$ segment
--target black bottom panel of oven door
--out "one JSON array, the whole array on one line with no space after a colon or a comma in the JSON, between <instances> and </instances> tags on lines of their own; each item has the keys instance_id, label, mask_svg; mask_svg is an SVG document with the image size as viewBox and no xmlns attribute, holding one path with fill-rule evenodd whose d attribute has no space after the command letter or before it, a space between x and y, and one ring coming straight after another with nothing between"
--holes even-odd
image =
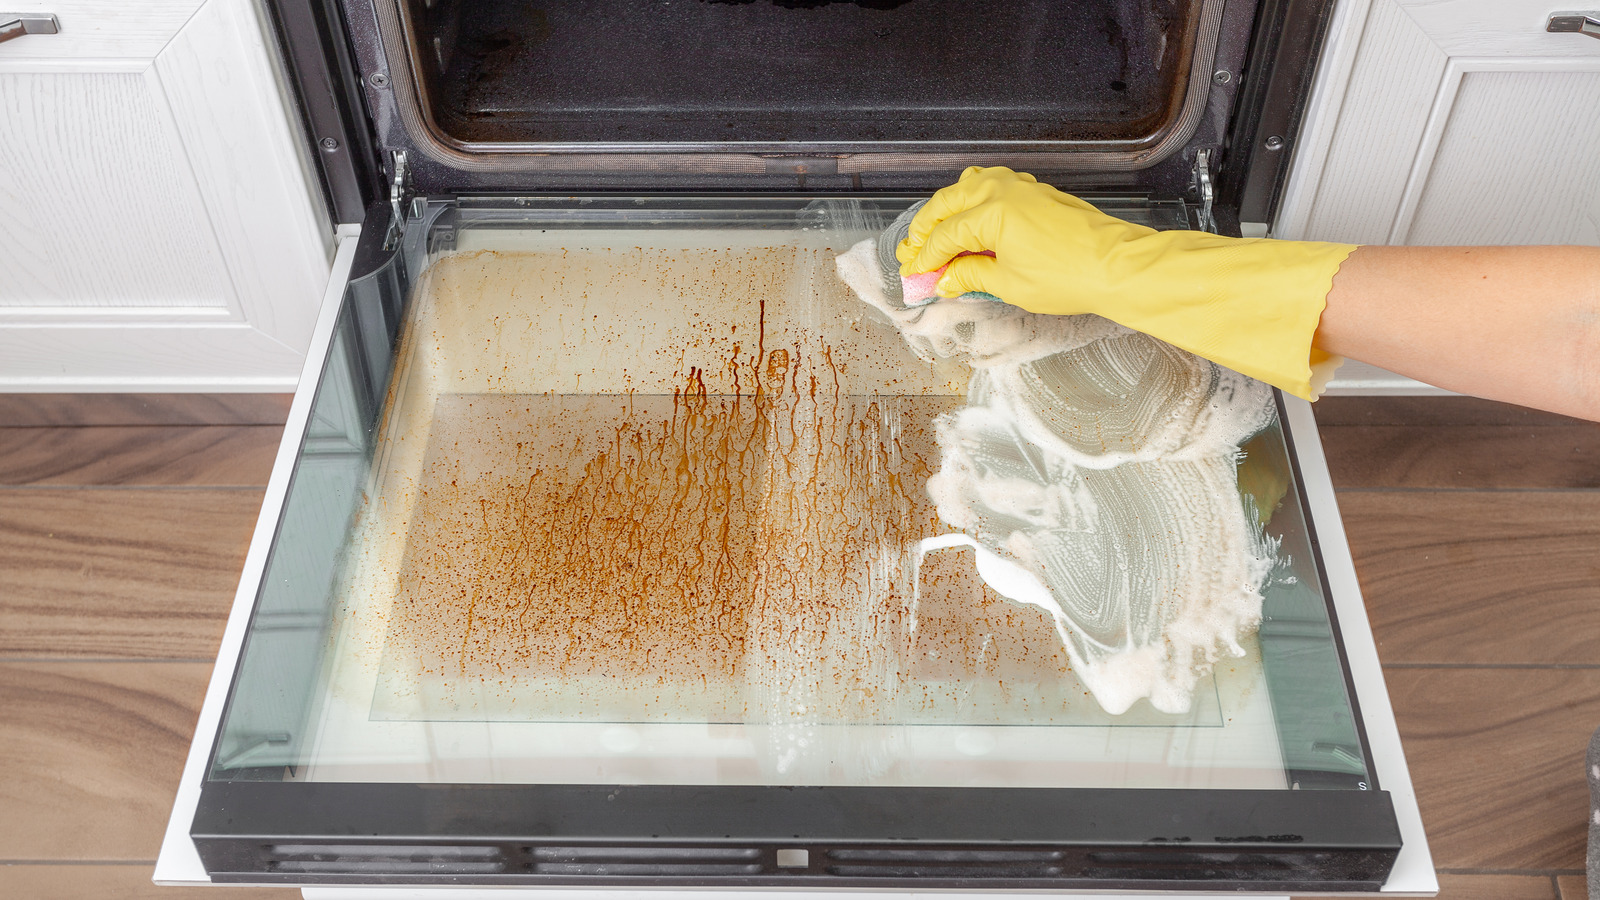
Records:
<instances>
[{"instance_id":1,"label":"black bottom panel of oven door","mask_svg":"<svg viewBox=\"0 0 1600 900\"><path fill-rule=\"evenodd\" d=\"M235 782L210 784L192 834L208 871L216 881L307 883L517 884L712 887L756 886L1174 890L1373 891L1385 881L1401 845L1390 796L1383 791L1242 791L684 786L286 784Z\"/></svg>"}]
</instances>

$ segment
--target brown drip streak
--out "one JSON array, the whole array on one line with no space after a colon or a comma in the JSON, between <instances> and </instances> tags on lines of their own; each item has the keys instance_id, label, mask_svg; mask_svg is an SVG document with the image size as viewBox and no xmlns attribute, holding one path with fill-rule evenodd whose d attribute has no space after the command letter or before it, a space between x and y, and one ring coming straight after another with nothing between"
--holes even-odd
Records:
<instances>
[{"instance_id":1,"label":"brown drip streak","mask_svg":"<svg viewBox=\"0 0 1600 900\"><path fill-rule=\"evenodd\" d=\"M917 567L911 550L920 539L946 531L923 487L939 457L932 421L961 401L947 397L872 397L848 395L835 349L824 342L768 348L766 300L754 289L760 309L755 353L737 343L686 345L671 394L445 394L438 398L387 635L384 669L414 691L451 692L464 704L482 687L532 707L541 702L530 684L555 684L602 709L598 695L633 697L635 715L670 719L726 713L728 696L745 718L861 721L893 719L906 703L950 707L966 679L986 678L1008 699L1014 685L1059 681L1068 665L1050 622L1039 611L1009 604L987 590L958 553L943 553ZM719 355L704 366L690 360L707 349Z\"/></svg>"}]
</instances>

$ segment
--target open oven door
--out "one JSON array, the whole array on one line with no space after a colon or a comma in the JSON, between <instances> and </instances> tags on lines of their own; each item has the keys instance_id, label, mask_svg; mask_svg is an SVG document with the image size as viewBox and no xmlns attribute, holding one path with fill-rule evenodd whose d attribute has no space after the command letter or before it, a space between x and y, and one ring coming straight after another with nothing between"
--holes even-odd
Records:
<instances>
[{"instance_id":1,"label":"open oven door","mask_svg":"<svg viewBox=\"0 0 1600 900\"><path fill-rule=\"evenodd\" d=\"M379 207L358 234L344 234L159 860L157 882L352 885L822 889L1421 893L1436 891L1428 850L1309 404L1275 394L1238 467L1239 487L1275 552L1258 630L1196 684L1184 705L1138 698L1113 714L1079 654L1027 651L1056 641L1055 631L1005 631L1023 608L994 592L977 546L939 554L921 531L940 418L972 404L971 373L948 360L922 361L883 312L858 303L839 281L834 258L878 234L915 196L643 195L418 197L401 228ZM810 458L812 482L788 496L835 504L843 520L796 529L791 518L731 522L792 541L745 546L748 558L805 559L804 572L858 572L856 563L820 570L809 552L918 537L940 575L922 580L913 622L873 615L874 631L820 647L861 658L892 705L816 677L812 696L833 712L777 728L770 707L753 716L748 686L707 683L703 671L736 671L724 632L644 611L619 630L567 611L560 642L540 644L510 620L529 610L493 607L513 581L569 570L562 597L595 583L638 585L652 573L716 571L715 561L674 552L659 529L625 554L570 549L607 530L580 516L552 530L528 519L529 495L638 476L639 467L584 481L605 466L739 440L764 446L698 486L756 500L690 501L694 554L709 546L703 528L740 504L770 511L784 473ZM1159 228L1193 227L1197 211L1181 202L1109 195L1094 198L1106 211ZM605 643L644 624L668 636L652 647ZM702 594L723 615L741 577L731 574ZM660 425L668 439L630 457L625 445ZM907 644L887 664L878 647L897 626ZM776 437L773 410L814 423ZM857 524L889 515L906 524L863 536ZM634 675L611 681L597 662ZM805 641L791 632L766 652ZM617 497L661 488L641 482Z\"/></svg>"}]
</instances>

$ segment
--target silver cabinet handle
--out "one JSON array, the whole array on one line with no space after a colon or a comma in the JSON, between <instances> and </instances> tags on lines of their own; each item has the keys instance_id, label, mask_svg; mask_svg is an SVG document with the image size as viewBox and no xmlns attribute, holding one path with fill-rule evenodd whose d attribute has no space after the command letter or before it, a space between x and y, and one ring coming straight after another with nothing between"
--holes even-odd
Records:
<instances>
[{"instance_id":1,"label":"silver cabinet handle","mask_svg":"<svg viewBox=\"0 0 1600 900\"><path fill-rule=\"evenodd\" d=\"M1600 12L1585 13L1581 12L1560 12L1551 14L1547 23L1547 32L1567 32L1584 34L1600 39Z\"/></svg>"},{"instance_id":2,"label":"silver cabinet handle","mask_svg":"<svg viewBox=\"0 0 1600 900\"><path fill-rule=\"evenodd\" d=\"M8 18L5 14L0 14L0 43L30 34L55 34L59 32L59 22L54 14L31 14L15 15Z\"/></svg>"}]
</instances>

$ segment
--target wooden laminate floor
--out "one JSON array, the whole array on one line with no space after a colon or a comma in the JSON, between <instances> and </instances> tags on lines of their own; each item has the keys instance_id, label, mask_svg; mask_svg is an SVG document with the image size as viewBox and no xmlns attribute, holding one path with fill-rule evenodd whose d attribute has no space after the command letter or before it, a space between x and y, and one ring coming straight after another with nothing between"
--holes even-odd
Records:
<instances>
[{"instance_id":1,"label":"wooden laminate floor","mask_svg":"<svg viewBox=\"0 0 1600 900\"><path fill-rule=\"evenodd\" d=\"M293 892L249 889L159 889L148 880L288 406L279 396L0 396L0 774L0 898L292 897ZM1461 398L1327 398L1318 404L1319 422L1446 899L1575 900L1582 897L1587 792L1581 764L1589 735L1600 718L1600 426Z\"/></svg>"}]
</instances>

